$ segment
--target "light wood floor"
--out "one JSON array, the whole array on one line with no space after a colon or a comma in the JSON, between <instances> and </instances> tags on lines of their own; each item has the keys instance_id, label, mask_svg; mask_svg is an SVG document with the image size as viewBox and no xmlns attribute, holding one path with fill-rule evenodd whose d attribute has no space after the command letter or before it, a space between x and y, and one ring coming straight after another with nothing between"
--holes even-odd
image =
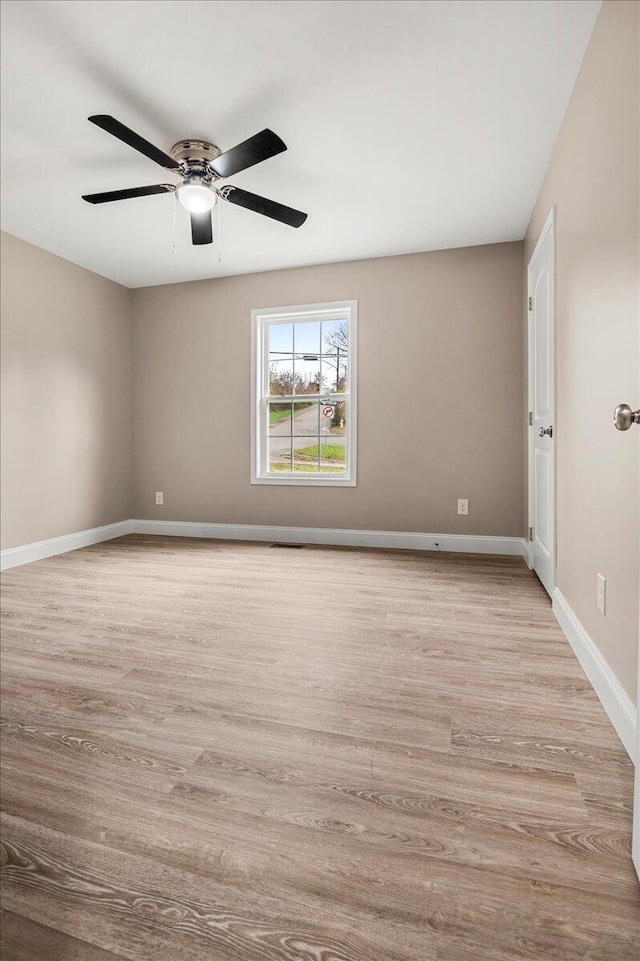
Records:
<instances>
[{"instance_id":1,"label":"light wood floor","mask_svg":"<svg viewBox=\"0 0 640 961\"><path fill-rule=\"evenodd\" d=\"M632 767L551 614L547 595L519 559L317 548L291 549L263 545L133 536L8 571L3 579L3 961L484 961L638 961L640 939L640 892L630 861Z\"/></svg>"}]
</instances>

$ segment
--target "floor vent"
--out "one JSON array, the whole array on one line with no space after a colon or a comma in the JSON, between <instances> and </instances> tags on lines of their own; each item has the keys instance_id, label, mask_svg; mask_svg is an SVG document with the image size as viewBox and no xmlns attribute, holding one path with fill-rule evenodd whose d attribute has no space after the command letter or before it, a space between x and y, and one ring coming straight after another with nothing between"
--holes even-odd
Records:
<instances>
[{"instance_id":1,"label":"floor vent","mask_svg":"<svg viewBox=\"0 0 640 961\"><path fill-rule=\"evenodd\" d=\"M285 543L274 543L269 546L272 548L280 548L297 549L301 549L307 546L303 544Z\"/></svg>"}]
</instances>

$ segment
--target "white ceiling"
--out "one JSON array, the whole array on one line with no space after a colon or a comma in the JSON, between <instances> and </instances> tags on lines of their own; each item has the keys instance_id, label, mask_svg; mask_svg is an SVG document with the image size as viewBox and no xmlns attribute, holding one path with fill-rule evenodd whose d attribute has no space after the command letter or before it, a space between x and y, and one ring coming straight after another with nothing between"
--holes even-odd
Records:
<instances>
[{"instance_id":1,"label":"white ceiling","mask_svg":"<svg viewBox=\"0 0 640 961\"><path fill-rule=\"evenodd\" d=\"M524 233L600 4L600 0L269 0L3 0L2 229L128 286L135 287L293 266L520 239ZM308 222L298 231L226 203L223 208L222 262L218 265L215 247L192 248L186 212L178 208L176 254L172 253L173 199L166 194L95 207L82 202L80 194L171 180L171 175L91 124L85 118L94 113L111 114L165 150L184 137L210 138L224 150L269 126L287 142L288 152L233 177L229 182L308 212Z\"/></svg>"}]
</instances>

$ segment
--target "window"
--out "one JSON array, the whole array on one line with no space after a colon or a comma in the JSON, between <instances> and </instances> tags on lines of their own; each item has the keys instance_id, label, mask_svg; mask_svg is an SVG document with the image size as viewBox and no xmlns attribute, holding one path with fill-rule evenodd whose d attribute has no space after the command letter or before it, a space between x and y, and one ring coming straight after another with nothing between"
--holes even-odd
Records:
<instances>
[{"instance_id":1,"label":"window","mask_svg":"<svg viewBox=\"0 0 640 961\"><path fill-rule=\"evenodd\" d=\"M252 311L253 390L252 403L252 482L264 484L354 486L356 482L356 301Z\"/></svg>"}]
</instances>

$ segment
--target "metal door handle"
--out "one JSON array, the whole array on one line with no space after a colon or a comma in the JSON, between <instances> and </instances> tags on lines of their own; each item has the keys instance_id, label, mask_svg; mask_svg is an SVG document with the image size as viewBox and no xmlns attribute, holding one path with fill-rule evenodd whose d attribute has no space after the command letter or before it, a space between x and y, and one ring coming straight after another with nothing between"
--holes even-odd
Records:
<instances>
[{"instance_id":1,"label":"metal door handle","mask_svg":"<svg viewBox=\"0 0 640 961\"><path fill-rule=\"evenodd\" d=\"M546 429L541 426L538 430L538 436L542 438L547 434L551 439L553 435L553 428L554 427L550 426Z\"/></svg>"},{"instance_id":2,"label":"metal door handle","mask_svg":"<svg viewBox=\"0 0 640 961\"><path fill-rule=\"evenodd\" d=\"M640 409L633 411L628 404L620 404L615 408L614 415L614 425L618 430L625 431L629 429L633 423L640 424Z\"/></svg>"}]
</instances>

